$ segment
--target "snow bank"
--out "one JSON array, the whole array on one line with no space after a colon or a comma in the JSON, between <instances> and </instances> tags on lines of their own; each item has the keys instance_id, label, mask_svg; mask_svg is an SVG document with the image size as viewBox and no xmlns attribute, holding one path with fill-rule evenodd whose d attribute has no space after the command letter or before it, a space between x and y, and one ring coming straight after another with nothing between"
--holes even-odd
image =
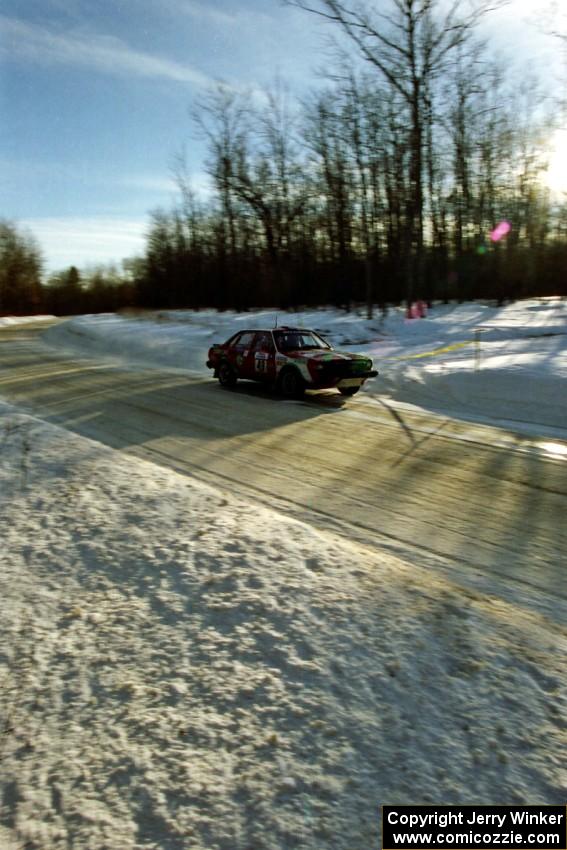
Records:
<instances>
[{"instance_id":1,"label":"snow bank","mask_svg":"<svg viewBox=\"0 0 567 850\"><path fill-rule=\"evenodd\" d=\"M56 317L49 315L42 315L27 316L0 316L0 328L24 324L32 322L36 323L39 321L54 319Z\"/></svg>"},{"instance_id":2,"label":"snow bank","mask_svg":"<svg viewBox=\"0 0 567 850\"><path fill-rule=\"evenodd\" d=\"M381 395L451 415L477 420L547 427L567 431L567 394L564 389L567 376L567 302L557 298L525 301L499 308L482 304L436 305L425 319L408 320L403 309L392 310L386 315L367 321L362 310L346 313L328 308L288 314L272 310L249 313L205 311L163 311L140 319L110 315L79 317L52 327L44 337L50 344L67 347L84 354L119 357L126 361L171 368L179 368L210 375L205 366L208 349L213 342L224 340L240 328L288 323L313 328L326 335L335 346L371 354L381 375L364 386L364 395Z\"/></svg>"},{"instance_id":3,"label":"snow bank","mask_svg":"<svg viewBox=\"0 0 567 850\"><path fill-rule=\"evenodd\" d=\"M423 406L441 412L483 421L542 425L567 432L567 303L556 298L521 302L500 309L467 305L433 311L432 318L420 323L417 334L427 337L403 353L393 348L385 360L380 382L383 393L395 399ZM378 354L374 346L370 353Z\"/></svg>"},{"instance_id":4,"label":"snow bank","mask_svg":"<svg viewBox=\"0 0 567 850\"><path fill-rule=\"evenodd\" d=\"M177 475L16 412L0 406L0 592L4 602L0 628L3 814L0 839L2 848L160 850L282 850L286 848L361 850L379 846L379 805L387 803L563 804L567 791L565 763L565 634L545 619L488 596L464 590L389 556L359 547Z\"/></svg>"}]
</instances>

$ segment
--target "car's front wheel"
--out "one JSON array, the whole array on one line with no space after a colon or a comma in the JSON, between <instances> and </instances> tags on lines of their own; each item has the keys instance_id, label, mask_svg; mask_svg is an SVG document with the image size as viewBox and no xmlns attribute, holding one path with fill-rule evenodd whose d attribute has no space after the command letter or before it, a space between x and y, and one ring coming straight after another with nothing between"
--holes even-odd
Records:
<instances>
[{"instance_id":1,"label":"car's front wheel","mask_svg":"<svg viewBox=\"0 0 567 850\"><path fill-rule=\"evenodd\" d=\"M237 382L237 376L231 365L227 362L223 360L218 369L218 379L221 386L230 388L235 386Z\"/></svg>"},{"instance_id":2,"label":"car's front wheel","mask_svg":"<svg viewBox=\"0 0 567 850\"><path fill-rule=\"evenodd\" d=\"M287 368L282 371L279 378L278 385L281 395L287 398L300 398L303 396L305 389L305 384L301 376L295 368Z\"/></svg>"},{"instance_id":3,"label":"car's front wheel","mask_svg":"<svg viewBox=\"0 0 567 850\"><path fill-rule=\"evenodd\" d=\"M354 387L340 387L338 388L340 393L344 396L352 396L356 394L360 389L359 385Z\"/></svg>"}]
</instances>

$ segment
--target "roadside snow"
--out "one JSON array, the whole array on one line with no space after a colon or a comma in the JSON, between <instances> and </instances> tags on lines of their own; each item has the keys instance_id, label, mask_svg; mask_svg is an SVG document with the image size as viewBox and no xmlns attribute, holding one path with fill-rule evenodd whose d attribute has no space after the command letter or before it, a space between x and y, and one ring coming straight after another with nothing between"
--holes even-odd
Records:
<instances>
[{"instance_id":1,"label":"roadside snow","mask_svg":"<svg viewBox=\"0 0 567 850\"><path fill-rule=\"evenodd\" d=\"M0 629L1 780L4 792L0 844L6 850L115 850L284 850L364 850L379 846L379 805L389 803L562 804L567 796L565 655L567 634L549 621L486 595L467 591L389 556L359 547L146 462L132 458L0 405L0 592L4 601ZM103 319L88 326L112 328L123 320Z\"/></svg>"},{"instance_id":2,"label":"roadside snow","mask_svg":"<svg viewBox=\"0 0 567 850\"><path fill-rule=\"evenodd\" d=\"M425 319L406 319L403 309L391 310L387 316L368 321L359 310L349 314L329 308L288 314L266 311L240 314L229 311L165 311L142 318L127 318L112 314L79 317L50 328L44 338L52 345L64 346L88 355L108 356L211 375L205 366L208 349L213 342L223 341L240 328L288 323L314 328L330 339L334 346L371 354L381 375L366 384L360 397L378 395L466 419L516 425L530 432L541 432L540 426L556 430L556 436L567 436L567 301L555 298L525 300L498 309L484 304L436 305Z\"/></svg>"},{"instance_id":3,"label":"roadside snow","mask_svg":"<svg viewBox=\"0 0 567 850\"><path fill-rule=\"evenodd\" d=\"M51 315L45 315L37 314L39 315L27 316L0 316L0 328L32 323L36 323L39 321L54 319L55 317Z\"/></svg>"}]
</instances>

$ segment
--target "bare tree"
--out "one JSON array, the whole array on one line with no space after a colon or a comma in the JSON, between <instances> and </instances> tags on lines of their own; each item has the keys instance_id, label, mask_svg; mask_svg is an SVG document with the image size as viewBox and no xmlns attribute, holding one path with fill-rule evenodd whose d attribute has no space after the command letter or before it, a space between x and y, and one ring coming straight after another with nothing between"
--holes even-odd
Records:
<instances>
[{"instance_id":1,"label":"bare tree","mask_svg":"<svg viewBox=\"0 0 567 850\"><path fill-rule=\"evenodd\" d=\"M405 251L407 298L410 302L421 283L424 236L424 196L423 192L424 170L424 135L428 111L427 94L433 83L446 69L454 51L465 42L483 15L505 0L477 0L466 5L462 0L453 0L448 5L440 0L390 0L388 5L366 2L345 3L339 0L283 0L288 4L319 15L338 26L356 47L361 57L371 64L399 97L406 108L409 133L409 190L405 205Z\"/></svg>"},{"instance_id":2,"label":"bare tree","mask_svg":"<svg viewBox=\"0 0 567 850\"><path fill-rule=\"evenodd\" d=\"M237 276L238 236L238 202L235 192L235 169L237 161L242 157L246 146L249 129L246 97L220 82L216 87L197 103L194 112L194 121L207 142L209 151L205 166L213 182L220 204L220 215L217 228L217 247L220 263L220 272L218 284L220 304L224 303L224 294L231 284L231 277Z\"/></svg>"},{"instance_id":3,"label":"bare tree","mask_svg":"<svg viewBox=\"0 0 567 850\"><path fill-rule=\"evenodd\" d=\"M305 143L312 153L314 167L318 176L317 192L322 200L322 222L331 262L336 275L334 297L336 302L349 310L352 296L349 278L349 271L352 252L353 220L353 178L354 168L345 125L344 100L341 104L341 95L333 91L318 93L307 108L304 126Z\"/></svg>"},{"instance_id":4,"label":"bare tree","mask_svg":"<svg viewBox=\"0 0 567 850\"><path fill-rule=\"evenodd\" d=\"M307 199L303 174L295 138L295 121L286 87L277 80L274 87L265 94L265 102L259 102L255 108L251 107L249 111L256 132L247 137L246 143L240 146L233 171L233 189L236 195L256 216L263 234L271 266L276 297L281 301L288 301L294 288L291 281L289 261L296 223L305 210Z\"/></svg>"},{"instance_id":5,"label":"bare tree","mask_svg":"<svg viewBox=\"0 0 567 850\"><path fill-rule=\"evenodd\" d=\"M376 269L380 248L379 229L382 216L382 190L385 167L385 149L384 114L380 92L368 85L368 79L358 80L352 70L346 79L344 115L345 128L355 166L351 178L354 199L357 240L362 248L364 256L364 292L368 319L373 318L373 308L376 294Z\"/></svg>"},{"instance_id":6,"label":"bare tree","mask_svg":"<svg viewBox=\"0 0 567 850\"><path fill-rule=\"evenodd\" d=\"M289 272L289 256L295 225L305 209L307 199L298 152L294 137L294 120L287 91L283 85L277 82L272 90L253 98L236 94L222 85L200 103L196 112L197 122L209 143L209 158L207 166L220 199L227 244L233 261L237 253L239 235L246 231L246 220L253 221L257 237L263 240L271 274L275 299L286 301L292 288Z\"/></svg>"}]
</instances>

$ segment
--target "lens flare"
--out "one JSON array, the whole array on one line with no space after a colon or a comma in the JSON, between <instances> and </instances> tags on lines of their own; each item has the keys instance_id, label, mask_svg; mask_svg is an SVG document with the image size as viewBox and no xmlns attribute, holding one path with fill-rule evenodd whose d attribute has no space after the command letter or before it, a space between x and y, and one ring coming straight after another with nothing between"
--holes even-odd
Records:
<instances>
[{"instance_id":1,"label":"lens flare","mask_svg":"<svg viewBox=\"0 0 567 850\"><path fill-rule=\"evenodd\" d=\"M490 238L492 242L498 242L503 238L508 235L511 230L511 225L507 220L503 220L492 230L490 234Z\"/></svg>"}]
</instances>

